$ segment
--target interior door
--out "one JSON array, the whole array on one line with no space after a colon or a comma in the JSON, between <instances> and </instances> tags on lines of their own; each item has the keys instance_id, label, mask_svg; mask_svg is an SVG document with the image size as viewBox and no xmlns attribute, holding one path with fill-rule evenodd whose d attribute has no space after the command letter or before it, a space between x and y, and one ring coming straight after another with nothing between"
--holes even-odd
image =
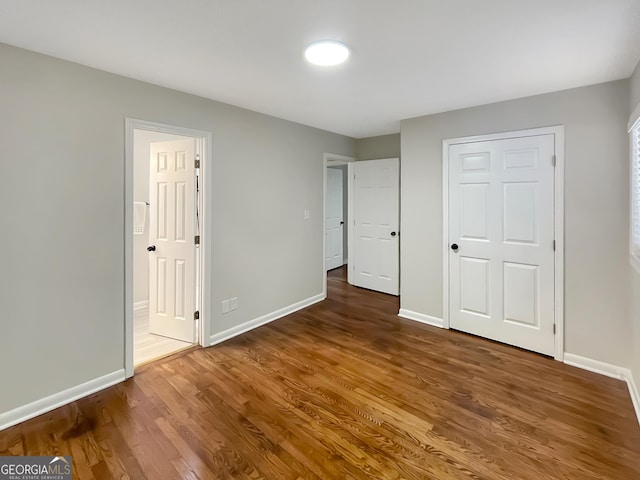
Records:
<instances>
[{"instance_id":1,"label":"interior door","mask_svg":"<svg viewBox=\"0 0 640 480\"><path fill-rule=\"evenodd\" d=\"M325 229L325 259L326 269L329 270L340 267L344 264L343 251L344 242L343 231L344 227L343 210L343 170L334 168L327 168L327 183Z\"/></svg>"},{"instance_id":2,"label":"interior door","mask_svg":"<svg viewBox=\"0 0 640 480\"><path fill-rule=\"evenodd\" d=\"M353 182L353 216L354 220L353 251L349 253L350 261L353 265L353 285L395 295L399 293L399 158L384 159L353 162L354 177Z\"/></svg>"},{"instance_id":3,"label":"interior door","mask_svg":"<svg viewBox=\"0 0 640 480\"><path fill-rule=\"evenodd\" d=\"M150 257L149 306L150 332L156 334L190 342L195 342L195 246L194 241L195 219L195 139L155 143L151 143L150 186L150 226L149 233L150 245L148 249Z\"/></svg>"},{"instance_id":4,"label":"interior door","mask_svg":"<svg viewBox=\"0 0 640 480\"><path fill-rule=\"evenodd\" d=\"M491 141L449 145L449 273L450 326L456 329L548 355L554 355L554 135L534 136Z\"/></svg>"}]
</instances>

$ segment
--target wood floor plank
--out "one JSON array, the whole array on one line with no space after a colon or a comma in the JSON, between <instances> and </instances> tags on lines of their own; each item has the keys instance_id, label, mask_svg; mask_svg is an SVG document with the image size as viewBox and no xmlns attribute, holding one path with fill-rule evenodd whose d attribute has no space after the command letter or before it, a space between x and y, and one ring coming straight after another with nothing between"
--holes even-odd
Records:
<instances>
[{"instance_id":1,"label":"wood floor plank","mask_svg":"<svg viewBox=\"0 0 640 480\"><path fill-rule=\"evenodd\" d=\"M334 479L443 480L640 480L640 430L625 382L583 371L539 355L461 333L425 326L397 317L398 298L348 286L343 268L328 273L328 300L213 347L192 349L138 368L134 378L0 433L0 455L72 455L77 479L201 479L330 480Z\"/></svg>"}]
</instances>

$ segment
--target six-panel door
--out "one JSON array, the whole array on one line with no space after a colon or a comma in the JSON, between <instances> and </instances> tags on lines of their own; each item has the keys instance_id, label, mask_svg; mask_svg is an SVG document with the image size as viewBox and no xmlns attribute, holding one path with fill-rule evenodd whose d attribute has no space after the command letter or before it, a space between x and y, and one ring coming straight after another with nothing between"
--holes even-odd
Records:
<instances>
[{"instance_id":1,"label":"six-panel door","mask_svg":"<svg viewBox=\"0 0 640 480\"><path fill-rule=\"evenodd\" d=\"M191 342L195 340L195 323L194 319L195 301L195 248L194 244L195 180L195 140L182 140L167 142L151 143L150 186L150 227L149 238L150 244L155 246L155 251L150 252L149 311L150 332L156 334Z\"/></svg>"},{"instance_id":2,"label":"six-panel door","mask_svg":"<svg viewBox=\"0 0 640 480\"><path fill-rule=\"evenodd\" d=\"M548 355L554 355L554 135L534 136L491 141L449 145L449 241L458 245L458 250L449 249L449 274L450 324L453 328Z\"/></svg>"},{"instance_id":3,"label":"six-panel door","mask_svg":"<svg viewBox=\"0 0 640 480\"><path fill-rule=\"evenodd\" d=\"M399 158L384 159L354 162L353 167L355 177L353 185L354 252L349 252L350 262L353 261L353 281L354 285L394 295L399 295Z\"/></svg>"}]
</instances>

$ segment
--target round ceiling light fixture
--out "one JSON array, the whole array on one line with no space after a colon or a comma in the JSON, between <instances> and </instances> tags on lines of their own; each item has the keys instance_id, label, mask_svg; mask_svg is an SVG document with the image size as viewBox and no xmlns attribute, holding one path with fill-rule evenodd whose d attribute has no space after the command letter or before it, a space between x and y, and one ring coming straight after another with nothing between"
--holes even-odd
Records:
<instances>
[{"instance_id":1,"label":"round ceiling light fixture","mask_svg":"<svg viewBox=\"0 0 640 480\"><path fill-rule=\"evenodd\" d=\"M331 40L322 40L311 43L305 48L305 57L311 64L322 66L332 66L345 62L350 54L348 47L342 42Z\"/></svg>"}]
</instances>

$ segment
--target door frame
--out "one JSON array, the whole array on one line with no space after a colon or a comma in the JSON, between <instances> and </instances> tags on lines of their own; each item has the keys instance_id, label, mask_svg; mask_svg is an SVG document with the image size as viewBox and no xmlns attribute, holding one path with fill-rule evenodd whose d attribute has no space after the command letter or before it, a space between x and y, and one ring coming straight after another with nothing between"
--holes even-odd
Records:
<instances>
[{"instance_id":1,"label":"door frame","mask_svg":"<svg viewBox=\"0 0 640 480\"><path fill-rule=\"evenodd\" d=\"M208 314L211 310L211 295L203 295L212 283L211 255L212 251L212 170L211 166L212 152L212 133L195 129L165 124L132 118L125 118L125 180L124 215L125 219L124 232L124 297L125 301L124 324L124 359L125 377L130 379L134 374L133 291L133 206L134 180L133 176L134 156L134 130L144 130L179 135L194 138L198 143L201 154L200 173L200 199L201 241L199 249L199 305L195 306L200 312L197 332L199 345L206 346L205 339L209 339L211 334L211 320Z\"/></svg>"},{"instance_id":2,"label":"door frame","mask_svg":"<svg viewBox=\"0 0 640 480\"><path fill-rule=\"evenodd\" d=\"M323 298L327 299L327 287L326 254L326 211L327 189L327 167L332 166L348 165L347 174L348 179L347 182L348 219L352 218L351 203L351 190L352 186L351 179L351 163L358 160L354 157L330 153L323 153L323 193L322 216L322 267L323 275L322 279L323 291ZM347 250L350 255L351 249L351 233L352 229L347 225L348 240L347 245ZM348 275L350 278L350 269L348 269ZM343 182L346 180L343 177Z\"/></svg>"},{"instance_id":3,"label":"door frame","mask_svg":"<svg viewBox=\"0 0 640 480\"><path fill-rule=\"evenodd\" d=\"M559 361L563 361L564 357L564 171L565 167L564 142L564 125L552 126L490 134L446 139L442 141L443 231L443 328L450 329L449 291L449 146L456 144L470 143L554 134L555 165L554 174L554 232L556 245L554 257L554 310L556 331L555 336L554 358Z\"/></svg>"}]
</instances>

